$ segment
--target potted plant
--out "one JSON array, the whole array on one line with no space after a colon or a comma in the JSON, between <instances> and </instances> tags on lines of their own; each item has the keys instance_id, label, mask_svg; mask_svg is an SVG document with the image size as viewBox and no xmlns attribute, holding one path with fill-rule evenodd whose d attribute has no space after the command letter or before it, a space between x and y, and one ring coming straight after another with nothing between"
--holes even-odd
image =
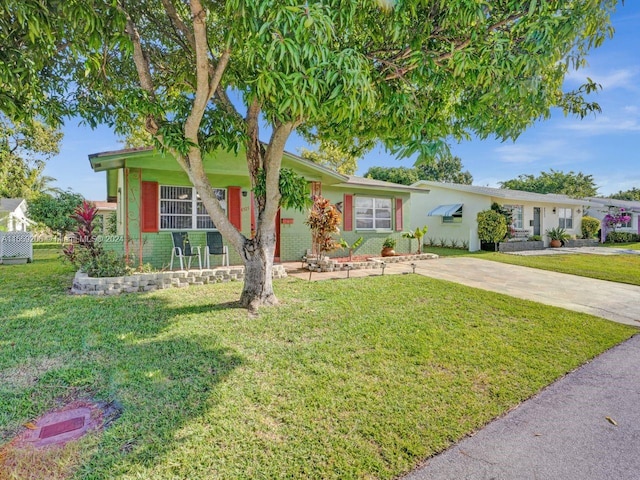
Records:
<instances>
[{"instance_id":1,"label":"potted plant","mask_svg":"<svg viewBox=\"0 0 640 480\"><path fill-rule=\"evenodd\" d=\"M385 257L388 256L392 256L396 255L394 250L396 245L396 240L391 237L387 237L384 241L382 245L382 246L381 256Z\"/></svg>"},{"instance_id":2,"label":"potted plant","mask_svg":"<svg viewBox=\"0 0 640 480\"><path fill-rule=\"evenodd\" d=\"M568 240L570 236L564 228L559 227L555 228L549 229L545 232L548 237L550 241L549 246L555 248L562 246L564 242Z\"/></svg>"}]
</instances>

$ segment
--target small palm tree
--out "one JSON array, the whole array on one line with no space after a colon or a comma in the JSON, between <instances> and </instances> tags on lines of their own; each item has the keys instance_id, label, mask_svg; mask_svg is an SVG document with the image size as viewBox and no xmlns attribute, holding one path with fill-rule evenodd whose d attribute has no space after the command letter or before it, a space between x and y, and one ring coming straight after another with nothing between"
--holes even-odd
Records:
<instances>
[{"instance_id":1,"label":"small palm tree","mask_svg":"<svg viewBox=\"0 0 640 480\"><path fill-rule=\"evenodd\" d=\"M422 239L426 234L429 226L423 226L422 228L418 227L414 231L410 232L406 232L402 234L402 238L414 239L418 239L418 254L422 253L421 248L422 250Z\"/></svg>"}]
</instances>

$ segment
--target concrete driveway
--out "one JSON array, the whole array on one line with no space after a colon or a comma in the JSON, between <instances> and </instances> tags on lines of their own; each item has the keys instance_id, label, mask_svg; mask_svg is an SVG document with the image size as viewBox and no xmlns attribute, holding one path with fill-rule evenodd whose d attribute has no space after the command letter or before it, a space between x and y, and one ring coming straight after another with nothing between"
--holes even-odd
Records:
<instances>
[{"instance_id":1,"label":"concrete driveway","mask_svg":"<svg viewBox=\"0 0 640 480\"><path fill-rule=\"evenodd\" d=\"M469 257L441 257L435 260L417 262L416 273L435 278L447 280L477 288L506 294L518 298L526 299L575 311L591 314L617 322L640 327L640 287L560 273L490 261Z\"/></svg>"}]
</instances>

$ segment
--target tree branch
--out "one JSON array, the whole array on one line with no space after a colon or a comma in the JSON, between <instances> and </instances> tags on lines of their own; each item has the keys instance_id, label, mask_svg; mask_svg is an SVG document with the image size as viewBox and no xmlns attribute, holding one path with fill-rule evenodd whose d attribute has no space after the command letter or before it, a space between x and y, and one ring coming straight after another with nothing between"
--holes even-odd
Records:
<instances>
[{"instance_id":1,"label":"tree branch","mask_svg":"<svg viewBox=\"0 0 640 480\"><path fill-rule=\"evenodd\" d=\"M176 31L181 33L186 39L188 44L194 52L196 49L196 44L194 35L188 27L182 20L179 15L173 3L169 0L161 0L164 7L168 17L172 25Z\"/></svg>"},{"instance_id":2,"label":"tree branch","mask_svg":"<svg viewBox=\"0 0 640 480\"><path fill-rule=\"evenodd\" d=\"M407 47L389 60L384 60L368 56L373 60L389 65L384 69L393 68L395 71L386 75L384 80L388 81L402 77L419 66L417 64L402 66L395 62L405 60L410 57L413 52L411 48ZM471 43L471 38L467 38L466 40L455 43L453 47L450 51L433 56L433 61L440 66L445 61L453 57L454 54L468 47ZM516 21L524 16L527 12L519 12L508 17L488 27L487 33L495 31L503 27ZM434 54L435 52L424 51L425 55Z\"/></svg>"},{"instance_id":3,"label":"tree branch","mask_svg":"<svg viewBox=\"0 0 640 480\"><path fill-rule=\"evenodd\" d=\"M198 132L207 104L217 89L230 58L230 53L228 49L223 52L216 65L213 76L209 75L209 54L206 23L206 13L202 6L200 0L190 0L191 11L192 15L195 45L196 77L197 81L195 95L191 111L185 123L184 132L186 138L197 144Z\"/></svg>"}]
</instances>

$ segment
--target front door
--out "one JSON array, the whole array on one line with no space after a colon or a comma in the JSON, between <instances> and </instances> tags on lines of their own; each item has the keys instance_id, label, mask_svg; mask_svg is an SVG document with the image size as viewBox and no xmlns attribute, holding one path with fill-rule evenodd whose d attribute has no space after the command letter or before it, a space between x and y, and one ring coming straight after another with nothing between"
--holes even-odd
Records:
<instances>
[{"instance_id":1,"label":"front door","mask_svg":"<svg viewBox=\"0 0 640 480\"><path fill-rule=\"evenodd\" d=\"M541 208L539 207L534 207L533 212L534 213L533 218L533 235L541 235L541 218L540 214L541 212Z\"/></svg>"}]
</instances>

